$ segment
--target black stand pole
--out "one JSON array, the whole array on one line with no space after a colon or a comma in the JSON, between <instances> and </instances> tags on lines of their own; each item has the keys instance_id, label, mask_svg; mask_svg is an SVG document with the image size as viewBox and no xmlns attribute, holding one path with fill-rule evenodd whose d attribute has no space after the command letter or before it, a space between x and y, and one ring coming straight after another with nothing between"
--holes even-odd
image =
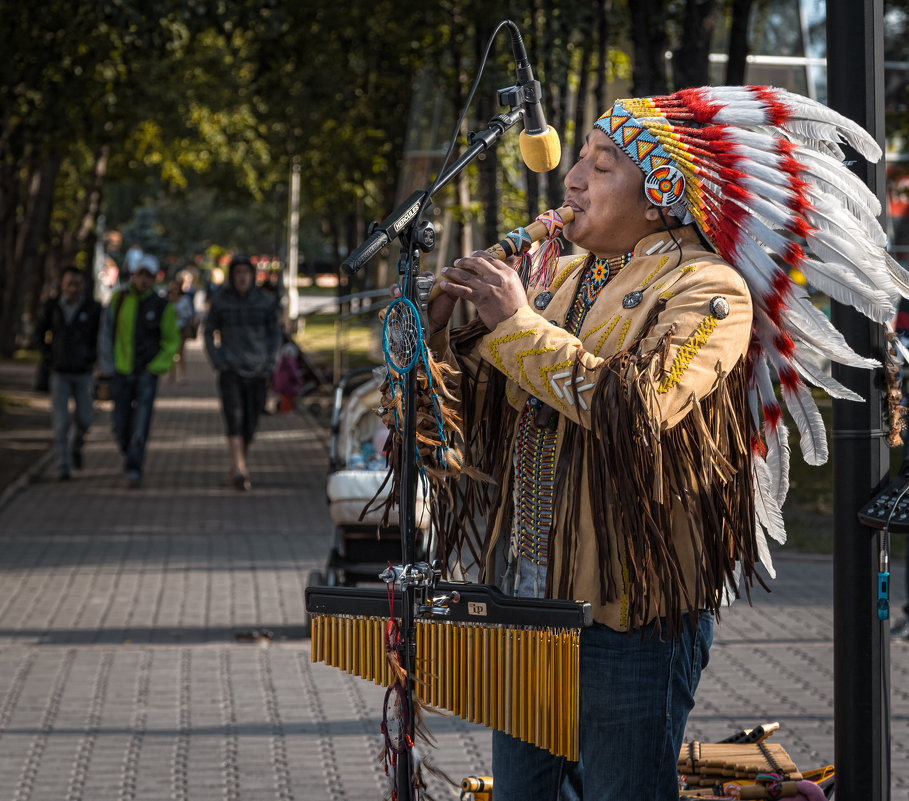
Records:
<instances>
[{"instance_id":1,"label":"black stand pole","mask_svg":"<svg viewBox=\"0 0 909 801\"><path fill-rule=\"evenodd\" d=\"M889 727L889 622L877 619L877 585L881 532L859 524L856 511L882 487L888 475L889 457L886 439L881 370L873 373L834 364L834 377L869 401L865 404L833 400L834 490L834 718L836 783L836 801L884 801L890 798ZM827 0L827 68L830 106L865 127L883 146L883 0ZM855 351L885 361L884 330L848 306L832 303L832 320ZM885 205L885 176L883 163L873 165L858 157L854 168Z\"/></svg>"},{"instance_id":2,"label":"black stand pole","mask_svg":"<svg viewBox=\"0 0 909 801\"><path fill-rule=\"evenodd\" d=\"M407 674L406 695L409 733L414 733L414 675L416 644L415 621L420 589L411 570L416 558L416 504L418 479L416 430L417 374L414 368L405 375L403 441L401 460L400 526L402 542L402 568L399 572L402 588L402 616L400 629L402 644L401 663ZM354 274L396 236L402 240L401 279L402 297L412 302L418 297L416 288L421 250L430 250L434 243L434 234L421 219L431 200L430 190L414 193L382 222L374 227L366 241L343 262L342 266L348 274ZM449 183L483 151L493 146L504 133L523 118L523 108L513 108L508 112L493 117L485 131L471 134L468 149L434 183L432 191L438 191ZM399 801L412 801L414 794L412 782L413 765L409 748L405 748L398 758L396 773L396 787Z\"/></svg>"}]
</instances>

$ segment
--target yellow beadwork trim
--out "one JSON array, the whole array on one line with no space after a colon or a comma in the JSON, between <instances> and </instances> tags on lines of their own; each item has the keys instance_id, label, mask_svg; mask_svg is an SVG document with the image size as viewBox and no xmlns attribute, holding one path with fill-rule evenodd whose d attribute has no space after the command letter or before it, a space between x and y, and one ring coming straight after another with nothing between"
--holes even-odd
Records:
<instances>
[{"instance_id":1,"label":"yellow beadwork trim","mask_svg":"<svg viewBox=\"0 0 909 801\"><path fill-rule=\"evenodd\" d=\"M622 348L624 341L630 327L631 319L629 318L625 323L620 334L616 349L616 353Z\"/></svg>"},{"instance_id":2,"label":"yellow beadwork trim","mask_svg":"<svg viewBox=\"0 0 909 801\"><path fill-rule=\"evenodd\" d=\"M524 358L530 356L536 356L555 351L555 347L541 347L518 352L515 357L519 365L520 375L525 382L524 387L535 387L527 375L524 368Z\"/></svg>"},{"instance_id":3,"label":"yellow beadwork trim","mask_svg":"<svg viewBox=\"0 0 909 801\"><path fill-rule=\"evenodd\" d=\"M567 407L564 399L560 399L553 391L553 383L549 378L549 374L561 370L572 368L574 363L572 360L568 360L546 367L540 368L540 375L543 383L552 399L563 408Z\"/></svg>"},{"instance_id":4,"label":"yellow beadwork trim","mask_svg":"<svg viewBox=\"0 0 909 801\"><path fill-rule=\"evenodd\" d=\"M612 322L614 326L614 322L618 317L614 318L607 318L599 324L591 328L584 334L583 339L588 339L598 331Z\"/></svg>"},{"instance_id":5,"label":"yellow beadwork trim","mask_svg":"<svg viewBox=\"0 0 909 801\"><path fill-rule=\"evenodd\" d=\"M565 281L574 270L578 264L586 259L588 255L582 255L570 262L560 274L554 280L550 288L554 290L558 289Z\"/></svg>"},{"instance_id":6,"label":"yellow beadwork trim","mask_svg":"<svg viewBox=\"0 0 909 801\"><path fill-rule=\"evenodd\" d=\"M696 272L698 268L697 263L692 263L681 268L681 272L685 273L690 272Z\"/></svg>"},{"instance_id":7,"label":"yellow beadwork trim","mask_svg":"<svg viewBox=\"0 0 909 801\"><path fill-rule=\"evenodd\" d=\"M644 281L640 285L640 289L646 289L651 281L655 276L665 265L668 261L668 256L663 256L657 266L649 275L645 277Z\"/></svg>"},{"instance_id":8,"label":"yellow beadwork trim","mask_svg":"<svg viewBox=\"0 0 909 801\"><path fill-rule=\"evenodd\" d=\"M607 320L604 324L609 323L606 330L598 341L594 349L593 353L597 355L621 318L621 315L616 315L611 321Z\"/></svg>"},{"instance_id":9,"label":"yellow beadwork trim","mask_svg":"<svg viewBox=\"0 0 909 801\"><path fill-rule=\"evenodd\" d=\"M682 375L689 365L692 359L706 342L718 323L718 319L712 314L705 317L687 340L680 347L676 355L669 373L663 378L658 389L659 394L666 393L680 382Z\"/></svg>"},{"instance_id":10,"label":"yellow beadwork trim","mask_svg":"<svg viewBox=\"0 0 909 801\"><path fill-rule=\"evenodd\" d=\"M623 587L621 602L619 622L622 627L627 627L628 623L628 596L629 574L627 565L627 561L623 553L622 560L622 565Z\"/></svg>"},{"instance_id":11,"label":"yellow beadwork trim","mask_svg":"<svg viewBox=\"0 0 909 801\"><path fill-rule=\"evenodd\" d=\"M537 336L537 329L530 329L530 330L519 332L509 334L494 340L489 343L489 349L494 362L500 371L507 377L515 381L517 380L509 374L505 368L498 351L498 346L502 344L515 341L530 336Z\"/></svg>"},{"instance_id":12,"label":"yellow beadwork trim","mask_svg":"<svg viewBox=\"0 0 909 801\"><path fill-rule=\"evenodd\" d=\"M514 381L508 380L505 387L506 397L510 404L516 407L519 405L518 399L517 395L513 394L511 390L512 386L520 388Z\"/></svg>"},{"instance_id":13,"label":"yellow beadwork trim","mask_svg":"<svg viewBox=\"0 0 909 801\"><path fill-rule=\"evenodd\" d=\"M676 296L676 293L670 291L659 294L659 299L665 300L667 301L671 299Z\"/></svg>"}]
</instances>

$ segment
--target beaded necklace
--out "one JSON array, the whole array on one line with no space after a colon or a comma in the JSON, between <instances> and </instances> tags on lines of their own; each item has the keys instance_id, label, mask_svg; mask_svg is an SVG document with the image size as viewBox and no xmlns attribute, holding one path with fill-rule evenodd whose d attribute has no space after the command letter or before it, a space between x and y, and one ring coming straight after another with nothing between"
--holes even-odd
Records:
<instances>
[{"instance_id":1,"label":"beaded necklace","mask_svg":"<svg viewBox=\"0 0 909 801\"><path fill-rule=\"evenodd\" d=\"M537 423L536 414L543 404L532 396L524 406L514 453L514 500L515 516L513 532L513 547L518 556L537 565L544 566L548 564L548 540L552 525L554 504L555 455L557 441L557 415L551 415L549 424L542 426ZM589 259L579 282L575 298L565 320L564 328L577 336L588 312L604 287L632 259L633 253L627 253L610 259Z\"/></svg>"},{"instance_id":2,"label":"beaded necklace","mask_svg":"<svg viewBox=\"0 0 909 801\"><path fill-rule=\"evenodd\" d=\"M584 269L575 299L570 309L564 328L577 336L588 312L604 287L633 258L633 253L627 253L607 259L594 259L588 262Z\"/></svg>"}]
</instances>

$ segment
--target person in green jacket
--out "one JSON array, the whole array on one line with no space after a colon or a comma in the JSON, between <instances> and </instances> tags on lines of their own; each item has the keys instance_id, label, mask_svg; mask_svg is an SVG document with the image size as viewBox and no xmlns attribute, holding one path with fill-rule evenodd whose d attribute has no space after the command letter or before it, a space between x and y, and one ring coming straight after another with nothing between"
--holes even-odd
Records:
<instances>
[{"instance_id":1,"label":"person in green jacket","mask_svg":"<svg viewBox=\"0 0 909 801\"><path fill-rule=\"evenodd\" d=\"M101 340L101 373L110 377L110 389L114 407L112 421L113 432L123 456L127 488L137 488L141 486L144 459L159 376L171 369L180 341L174 306L154 290L155 276L158 270L157 258L146 254L129 266L130 280L126 288L114 294L103 318Z\"/></svg>"}]
</instances>

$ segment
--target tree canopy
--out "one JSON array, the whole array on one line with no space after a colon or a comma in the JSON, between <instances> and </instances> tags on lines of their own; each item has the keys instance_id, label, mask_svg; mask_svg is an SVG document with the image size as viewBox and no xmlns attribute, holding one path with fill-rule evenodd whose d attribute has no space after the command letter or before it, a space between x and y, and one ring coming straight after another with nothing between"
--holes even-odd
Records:
<instances>
[{"instance_id":1,"label":"tree canopy","mask_svg":"<svg viewBox=\"0 0 909 801\"><path fill-rule=\"evenodd\" d=\"M279 0L105 0L84 4L50 0L29 4L0 0L0 43L6 56L0 67L0 351L8 353L28 335L27 318L67 262L90 263L102 214L106 225L147 241L164 263L178 266L210 247L279 254L283 244L290 164L300 159L305 254L331 261L363 239L368 220L382 218L395 206L408 179L433 175L463 104L490 34L500 19L511 18L522 30L536 75L544 82L547 120L562 134L564 158L560 169L540 178L521 166L514 137L473 166L445 199L452 219L477 221L485 238L561 200L561 181L587 128L616 89L646 93L708 81L711 42L729 48L726 82L743 82L749 14L781 0L596 0L591 3L507 0L493 8L481 0L441 0L436 4L357 0L318 4ZM482 83L460 133L481 129L496 112L495 90L515 81L508 35L498 36ZM430 137L415 136L422 125Z\"/></svg>"}]
</instances>

